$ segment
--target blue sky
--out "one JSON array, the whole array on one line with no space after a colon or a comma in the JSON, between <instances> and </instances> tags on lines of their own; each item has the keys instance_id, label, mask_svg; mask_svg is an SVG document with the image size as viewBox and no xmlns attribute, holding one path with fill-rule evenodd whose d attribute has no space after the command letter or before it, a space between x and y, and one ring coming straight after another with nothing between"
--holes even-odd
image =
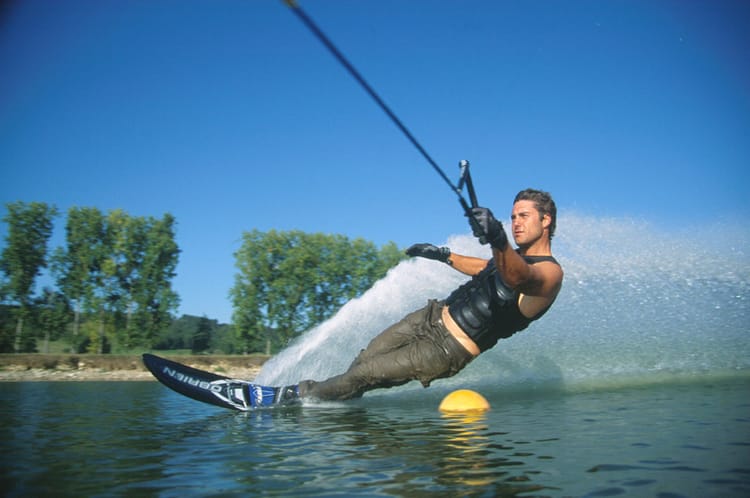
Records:
<instances>
[{"instance_id":1,"label":"blue sky","mask_svg":"<svg viewBox=\"0 0 750 498\"><path fill-rule=\"evenodd\" d=\"M440 242L469 229L453 193L371 99L280 0L207 1L22 0L0 9L0 204L20 200L49 202L64 212L72 206L95 206L105 211L121 208L134 215L175 214L181 255L174 286L182 300L180 312L230 321L234 259L243 231L271 229L337 233L384 243ZM747 218L750 154L750 3L739 1L573 1L304 0L299 3L364 76L453 180L459 159L470 159L479 200L505 219L514 193L528 185L552 192L562 213L644 220L668 230L703 226ZM52 246L61 245L64 220L61 216Z\"/></svg>"}]
</instances>

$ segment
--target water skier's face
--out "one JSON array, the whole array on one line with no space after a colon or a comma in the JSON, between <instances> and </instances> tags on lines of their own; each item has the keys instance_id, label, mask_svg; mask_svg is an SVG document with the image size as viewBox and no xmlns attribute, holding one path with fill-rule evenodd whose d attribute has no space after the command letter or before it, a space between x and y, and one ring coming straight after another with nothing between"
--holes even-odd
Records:
<instances>
[{"instance_id":1,"label":"water skier's face","mask_svg":"<svg viewBox=\"0 0 750 498\"><path fill-rule=\"evenodd\" d=\"M514 204L511 216L511 224L513 237L516 243L520 247L529 246L542 237L545 227L549 226L550 218L548 215L540 216L540 212L537 210L533 201L521 200Z\"/></svg>"}]
</instances>

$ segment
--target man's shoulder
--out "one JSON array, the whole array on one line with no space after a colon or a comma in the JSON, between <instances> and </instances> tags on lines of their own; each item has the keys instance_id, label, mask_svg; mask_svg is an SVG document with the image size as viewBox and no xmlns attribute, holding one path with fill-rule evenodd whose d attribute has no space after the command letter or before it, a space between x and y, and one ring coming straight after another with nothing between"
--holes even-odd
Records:
<instances>
[{"instance_id":1,"label":"man's shoulder","mask_svg":"<svg viewBox=\"0 0 750 498\"><path fill-rule=\"evenodd\" d=\"M554 256L550 255L522 255L525 261L530 264L535 264L545 262L549 262L554 264L558 266L561 266Z\"/></svg>"}]
</instances>

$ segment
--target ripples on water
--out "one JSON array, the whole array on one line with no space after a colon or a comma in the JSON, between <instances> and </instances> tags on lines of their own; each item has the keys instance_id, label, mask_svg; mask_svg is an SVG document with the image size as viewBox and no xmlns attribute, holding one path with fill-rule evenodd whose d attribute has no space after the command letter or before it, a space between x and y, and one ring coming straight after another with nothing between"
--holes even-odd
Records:
<instances>
[{"instance_id":1,"label":"ripples on water","mask_svg":"<svg viewBox=\"0 0 750 498\"><path fill-rule=\"evenodd\" d=\"M291 407L245 414L229 412L184 398L155 383L21 383L0 385L3 442L1 484L7 496L354 496L750 496L750 408L747 379L729 381L677 384L606 391L527 393L508 398L502 390L484 391L494 408L483 416L444 417L435 410L445 392L438 387L389 392L346 403Z\"/></svg>"}]
</instances>

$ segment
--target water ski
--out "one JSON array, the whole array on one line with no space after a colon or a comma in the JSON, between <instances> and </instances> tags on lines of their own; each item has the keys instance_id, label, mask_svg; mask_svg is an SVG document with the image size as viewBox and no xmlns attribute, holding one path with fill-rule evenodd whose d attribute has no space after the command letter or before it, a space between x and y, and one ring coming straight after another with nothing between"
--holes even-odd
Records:
<instances>
[{"instance_id":1,"label":"water ski","mask_svg":"<svg viewBox=\"0 0 750 498\"><path fill-rule=\"evenodd\" d=\"M148 353L143 355L143 362L152 374L164 385L183 395L199 401L225 408L243 411L280 404L292 403L297 400L296 385L282 388L257 385L243 380L234 379L191 367L157 356Z\"/></svg>"}]
</instances>

